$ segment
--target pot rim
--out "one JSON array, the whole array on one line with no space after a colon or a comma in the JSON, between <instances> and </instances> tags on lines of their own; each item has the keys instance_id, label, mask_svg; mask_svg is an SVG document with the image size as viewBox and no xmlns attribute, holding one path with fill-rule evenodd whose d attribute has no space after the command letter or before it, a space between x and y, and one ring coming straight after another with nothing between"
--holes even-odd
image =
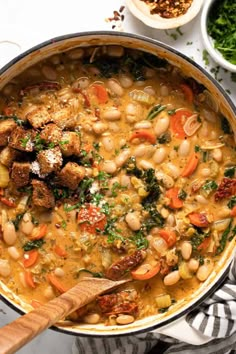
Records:
<instances>
[{"instance_id":1,"label":"pot rim","mask_svg":"<svg viewBox=\"0 0 236 354\"><path fill-rule=\"evenodd\" d=\"M74 38L78 38L99 36L99 38L110 36L113 37L122 37L125 39L132 39L140 41L161 49L168 51L187 62L200 72L213 84L223 97L234 114L236 114L236 107L231 99L222 86L218 83L216 79L202 67L184 54L172 47L164 43L154 39L141 35L134 34L126 32L102 31L83 31L85 32L80 32L63 35L55 37L40 43L23 52L15 57L0 69L0 76L17 63L26 57L35 52L50 46L56 43L63 42ZM55 331L76 336L86 336L101 337L106 336L107 338L112 337L125 336L133 334L139 334L154 330L159 328L163 328L181 318L194 309L215 291L219 286L224 281L228 274L232 258L230 255L230 259L226 261L220 272L218 272L217 281L213 280L212 284L208 285L207 291L202 291L203 293L198 299L184 309L178 311L165 319L165 318L160 321L157 320L155 324L143 324L143 328L128 328L123 331L111 333L100 332L94 333L90 330L84 332L79 329L74 331L69 328L71 327L55 326L50 327ZM25 314L25 311L21 310L14 301L7 298L8 295L0 294L0 299L4 301L8 306L21 315Z\"/></svg>"}]
</instances>

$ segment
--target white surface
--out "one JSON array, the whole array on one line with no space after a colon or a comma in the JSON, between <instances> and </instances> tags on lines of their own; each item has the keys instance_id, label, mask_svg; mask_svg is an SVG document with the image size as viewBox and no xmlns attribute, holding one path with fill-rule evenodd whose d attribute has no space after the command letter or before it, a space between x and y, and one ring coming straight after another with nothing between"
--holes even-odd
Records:
<instances>
[{"instance_id":1,"label":"white surface","mask_svg":"<svg viewBox=\"0 0 236 354\"><path fill-rule=\"evenodd\" d=\"M201 28L203 41L208 51L213 59L223 67L228 70L232 72L236 72L236 65L233 64L226 60L223 56L218 50L214 48L214 42L212 38L208 35L207 30L207 22L210 8L214 6L213 4L215 0L207 0L204 6L201 16Z\"/></svg>"},{"instance_id":2,"label":"white surface","mask_svg":"<svg viewBox=\"0 0 236 354\"><path fill-rule=\"evenodd\" d=\"M124 1L114 0L87 1L77 0L69 0L63 1L53 0L47 1L43 0L39 1L23 0L1 0L0 43L0 67L4 65L15 56L35 45L41 42L59 35L84 31L101 30L112 30L112 26L116 25L115 30L121 29L126 32L131 32L160 40L174 47L188 56L204 67L209 71L217 65L213 62L206 66L202 58L203 44L200 35L200 14L187 25L181 27L181 34L175 30L169 30L167 33L161 30L151 29L138 20L125 8L123 13L125 17L120 28L119 23L111 22L105 20L106 18L113 17L113 10L119 11L120 7L125 4ZM23 354L49 354L53 353L60 354L64 354L71 353L71 348L74 337L48 330L17 353ZM231 81L230 74L221 69L218 74L218 78L222 79L221 84L225 89L231 92L230 96L236 103L236 83ZM18 316L15 312L7 307L4 303L0 303L0 326L2 326ZM170 36L173 35L176 39Z\"/></svg>"}]
</instances>

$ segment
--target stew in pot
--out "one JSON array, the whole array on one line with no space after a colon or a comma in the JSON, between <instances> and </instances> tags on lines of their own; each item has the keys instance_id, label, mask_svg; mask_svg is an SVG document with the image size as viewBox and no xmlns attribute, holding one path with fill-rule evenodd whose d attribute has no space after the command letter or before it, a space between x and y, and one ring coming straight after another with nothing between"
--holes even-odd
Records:
<instances>
[{"instance_id":1,"label":"stew in pot","mask_svg":"<svg viewBox=\"0 0 236 354\"><path fill-rule=\"evenodd\" d=\"M70 319L87 323L126 324L147 316L167 311L176 303L195 291L207 279L229 243L236 235L236 151L233 133L227 119L218 112L218 105L207 90L164 60L150 54L117 46L103 46L90 48L79 48L53 56L31 67L15 78L4 87L0 96L0 271L2 281L16 294L34 307L44 303L73 286L84 276L103 277L115 280L130 276L134 281L113 293L101 296L91 304L71 315Z\"/></svg>"}]
</instances>

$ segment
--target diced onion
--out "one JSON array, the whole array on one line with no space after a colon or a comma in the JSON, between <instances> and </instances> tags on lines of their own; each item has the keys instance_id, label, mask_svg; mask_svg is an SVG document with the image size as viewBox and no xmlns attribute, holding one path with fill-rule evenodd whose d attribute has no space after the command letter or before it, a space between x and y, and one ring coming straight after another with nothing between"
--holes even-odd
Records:
<instances>
[{"instance_id":1,"label":"diced onion","mask_svg":"<svg viewBox=\"0 0 236 354\"><path fill-rule=\"evenodd\" d=\"M228 227L231 220L232 219L228 218L226 219L218 220L213 223L212 225L212 229L218 231L223 231Z\"/></svg>"},{"instance_id":2,"label":"diced onion","mask_svg":"<svg viewBox=\"0 0 236 354\"><path fill-rule=\"evenodd\" d=\"M179 273L181 278L185 280L188 279L192 278L192 273L190 271L188 266L186 262L184 262L184 261L180 263L179 268Z\"/></svg>"},{"instance_id":3,"label":"diced onion","mask_svg":"<svg viewBox=\"0 0 236 354\"><path fill-rule=\"evenodd\" d=\"M131 94L129 94L132 99L138 102L150 105L153 104L154 100L153 96L152 96L148 93L141 90L134 90L129 93Z\"/></svg>"},{"instance_id":4,"label":"diced onion","mask_svg":"<svg viewBox=\"0 0 236 354\"><path fill-rule=\"evenodd\" d=\"M171 306L172 302L171 303L171 298L169 294L165 294L161 295L155 298L156 303L158 308L166 308L170 306Z\"/></svg>"}]
</instances>

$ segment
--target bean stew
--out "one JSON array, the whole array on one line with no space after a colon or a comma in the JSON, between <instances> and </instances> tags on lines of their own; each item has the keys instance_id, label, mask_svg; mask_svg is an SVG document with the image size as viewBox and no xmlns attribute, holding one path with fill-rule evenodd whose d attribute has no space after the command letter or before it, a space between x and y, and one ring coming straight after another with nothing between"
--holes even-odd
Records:
<instances>
[{"instance_id":1,"label":"bean stew","mask_svg":"<svg viewBox=\"0 0 236 354\"><path fill-rule=\"evenodd\" d=\"M128 277L134 279L122 288L98 297L95 301L70 316L70 320L89 324L124 325L148 316L169 311L172 306L200 287L208 278L227 247L236 234L236 150L233 132L226 118L219 113L218 105L206 88L182 73L168 62L145 52L112 45L96 47L80 47L48 58L29 68L9 82L0 93L0 274L2 281L16 294L33 307L37 307L71 288L84 276L103 277L113 280Z\"/></svg>"}]
</instances>

